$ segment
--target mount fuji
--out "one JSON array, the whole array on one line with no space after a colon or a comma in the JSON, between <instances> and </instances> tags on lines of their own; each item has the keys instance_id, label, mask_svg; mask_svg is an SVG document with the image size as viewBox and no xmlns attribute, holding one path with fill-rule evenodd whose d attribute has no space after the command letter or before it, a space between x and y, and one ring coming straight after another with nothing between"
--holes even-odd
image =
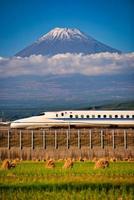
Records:
<instances>
[{"instance_id":1,"label":"mount fuji","mask_svg":"<svg viewBox=\"0 0 134 200\"><path fill-rule=\"evenodd\" d=\"M34 54L37 55L39 55L38 54L51 56L62 53L76 53L90 54L104 52L114 52L121 53L120 51L104 44L89 36L85 34L79 30L75 28L55 28L51 30L51 31L44 35L32 44L29 46L25 48L16 54L16 56L25 57L27 57Z\"/></svg>"},{"instance_id":2,"label":"mount fuji","mask_svg":"<svg viewBox=\"0 0 134 200\"><path fill-rule=\"evenodd\" d=\"M129 59L125 59L123 63L123 68L120 68L120 61L118 58L120 51L110 47L88 36L77 29L59 28L55 28L40 38L30 46L17 53L16 56L19 56L23 58L18 58L12 61L9 70L13 69L18 73L14 76L4 77L0 79L0 114L4 112L8 119L16 119L22 117L30 116L31 114L35 114L35 108L38 111L48 110L50 111L54 110L87 108L92 105L106 104L113 101L114 103L128 101L134 99L134 73L129 73ZM76 73L69 73L65 74L55 73L42 74L40 70L44 69L44 71L52 65L50 61L48 67L45 60L48 60L54 62L53 69L58 71L59 64L55 64L54 59L52 56L61 53L74 53L72 54L82 53L81 57L83 62L81 64L81 60L74 58L76 55L70 56L77 60L75 63L80 65L81 71L79 71L79 67L76 66ZM95 62L91 58L91 67L88 68L87 59L89 59L90 55L83 55L86 54L100 53L101 52L118 52L113 56L118 57L112 61L112 59L108 60L106 55L104 62L104 67L102 63L97 63L100 59ZM99 69L100 74L92 75L80 73L85 68L87 72L92 71L92 65L95 69L96 65L101 67ZM102 71L107 69L109 70L115 66L117 66L117 73L109 73L103 74ZM64 62L67 70L72 67L72 60L66 64L66 59ZM24 58L34 54L36 55L40 54L49 56L42 59L42 56L31 56L31 58ZM128 64L128 73L124 72L119 73L120 70L126 67L126 69ZM29 74L29 70L36 70L40 73ZM56 55L55 59L59 59L61 55ZM34 57L37 58L38 62L33 62L36 60L32 60ZM98 55L91 55L91 57L98 57ZM5 65L7 69L7 60L6 59ZM27 72L21 74L23 70ZM41 63L38 59L41 58ZM82 57L88 57L86 59ZM39 62L40 67L38 65Z\"/></svg>"}]
</instances>

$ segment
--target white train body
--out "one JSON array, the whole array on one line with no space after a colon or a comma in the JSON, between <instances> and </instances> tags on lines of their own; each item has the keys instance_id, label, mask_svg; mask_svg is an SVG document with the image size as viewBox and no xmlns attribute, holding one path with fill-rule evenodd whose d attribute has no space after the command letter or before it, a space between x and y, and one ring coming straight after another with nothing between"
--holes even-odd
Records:
<instances>
[{"instance_id":1,"label":"white train body","mask_svg":"<svg viewBox=\"0 0 134 200\"><path fill-rule=\"evenodd\" d=\"M80 125L85 126L100 126L98 125L105 126L130 126L128 127L134 126L134 111L130 111L114 110L106 110L102 111L92 110L87 111L85 110L81 111L75 110L68 111L48 112L44 112L39 115L40 116L35 116L17 120L12 122L10 126L12 128L39 128L57 126L73 125L80 126Z\"/></svg>"}]
</instances>

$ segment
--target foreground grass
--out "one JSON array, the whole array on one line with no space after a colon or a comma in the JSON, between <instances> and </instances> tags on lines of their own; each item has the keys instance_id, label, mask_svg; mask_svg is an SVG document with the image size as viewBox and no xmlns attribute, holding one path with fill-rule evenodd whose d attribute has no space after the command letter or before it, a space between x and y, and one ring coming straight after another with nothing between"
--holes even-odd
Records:
<instances>
[{"instance_id":1,"label":"foreground grass","mask_svg":"<svg viewBox=\"0 0 134 200\"><path fill-rule=\"evenodd\" d=\"M107 199L114 200L112 199L129 200L134 199L134 191L133 187L134 181L134 162L122 162L110 163L110 167L106 169L102 169L94 170L94 163L90 162L76 162L73 168L66 170L62 168L63 162L57 162L55 169L45 169L45 162L23 162L18 164L16 168L9 170L0 170L0 199L31 199L35 200L36 199L74 199Z\"/></svg>"}]
</instances>

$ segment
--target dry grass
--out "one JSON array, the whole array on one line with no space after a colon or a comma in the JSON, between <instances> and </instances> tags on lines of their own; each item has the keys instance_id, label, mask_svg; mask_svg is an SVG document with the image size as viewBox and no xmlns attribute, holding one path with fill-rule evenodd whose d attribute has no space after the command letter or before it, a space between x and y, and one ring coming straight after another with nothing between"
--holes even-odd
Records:
<instances>
[{"instance_id":1,"label":"dry grass","mask_svg":"<svg viewBox=\"0 0 134 200\"><path fill-rule=\"evenodd\" d=\"M104 158L100 159L95 163L95 165L94 169L98 169L101 168L103 169L109 167L109 161Z\"/></svg>"},{"instance_id":2,"label":"dry grass","mask_svg":"<svg viewBox=\"0 0 134 200\"><path fill-rule=\"evenodd\" d=\"M50 159L49 159L46 164L46 168L50 168L48 169L53 168L55 167L55 165L54 160Z\"/></svg>"},{"instance_id":3,"label":"dry grass","mask_svg":"<svg viewBox=\"0 0 134 200\"><path fill-rule=\"evenodd\" d=\"M71 158L68 158L65 162L63 167L64 169L71 168L73 167L74 163Z\"/></svg>"}]
</instances>

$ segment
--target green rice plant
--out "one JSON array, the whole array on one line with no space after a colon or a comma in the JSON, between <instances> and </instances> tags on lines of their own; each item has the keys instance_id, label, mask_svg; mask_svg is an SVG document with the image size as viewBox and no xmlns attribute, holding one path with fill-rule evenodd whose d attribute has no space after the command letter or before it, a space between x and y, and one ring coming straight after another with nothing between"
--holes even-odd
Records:
<instances>
[{"instance_id":1,"label":"green rice plant","mask_svg":"<svg viewBox=\"0 0 134 200\"><path fill-rule=\"evenodd\" d=\"M62 162L56 162L55 168L51 169L45 168L45 162L27 162L23 161L18 164L14 169L6 170L0 170L0 199L4 200L5 199L21 199L58 199L73 199L96 199L101 199L118 200L116 199L132 200L134 195L134 191L133 187L134 181L134 162L120 162L110 163L109 167L105 169L94 169L94 163L90 162L75 162L73 168L69 169L63 169L62 167L64 163Z\"/></svg>"}]
</instances>

